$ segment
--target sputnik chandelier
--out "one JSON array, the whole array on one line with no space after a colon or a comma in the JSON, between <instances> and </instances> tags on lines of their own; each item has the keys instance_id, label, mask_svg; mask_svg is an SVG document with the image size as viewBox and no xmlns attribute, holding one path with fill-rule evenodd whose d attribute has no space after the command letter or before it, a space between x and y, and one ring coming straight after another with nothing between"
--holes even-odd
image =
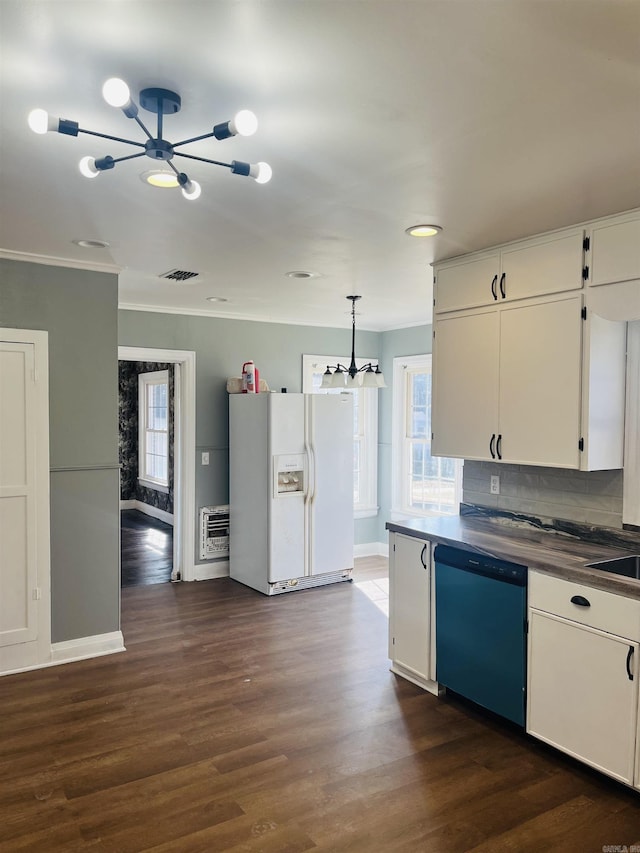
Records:
<instances>
[{"instance_id":1,"label":"sputnik chandelier","mask_svg":"<svg viewBox=\"0 0 640 853\"><path fill-rule=\"evenodd\" d=\"M355 303L362 297L358 295L351 295L346 297L352 304L351 310L352 320L352 339L351 358L349 368L342 364L328 365L322 379L321 388L328 388L361 387L377 388L386 387L384 377L378 364L374 365L371 361L358 368L356 364L355 347Z\"/></svg>"},{"instance_id":2,"label":"sputnik chandelier","mask_svg":"<svg viewBox=\"0 0 640 853\"><path fill-rule=\"evenodd\" d=\"M43 109L35 109L29 114L28 121L30 128L35 132L41 134L51 131L72 136L82 133L134 146L143 149L138 153L116 158L106 156L97 159L89 156L82 158L79 164L80 173L88 178L95 178L103 171L112 170L117 163L146 156L156 163L168 166L171 171L161 170L149 173L148 182L156 186L180 186L185 199L193 200L199 197L201 189L198 183L189 179L187 174L177 169L172 161L175 156L229 168L232 173L252 177L259 183L265 183L270 180L272 172L269 165L262 162L255 164L233 160L227 163L175 150L191 143L214 137L219 141L236 135L249 136L256 132L257 126L256 116L248 110L241 110L229 121L214 126L211 132L172 143L163 138L163 116L178 113L181 108L181 97L175 92L162 88L146 88L140 91L139 100L142 108L157 115L157 129L155 138L140 118L138 107L131 97L129 88L125 81L117 78L111 78L105 82L102 91L103 97L109 105L121 109L126 117L135 121L147 137L146 142L132 140L93 131L80 127L78 122L51 116Z\"/></svg>"}]
</instances>

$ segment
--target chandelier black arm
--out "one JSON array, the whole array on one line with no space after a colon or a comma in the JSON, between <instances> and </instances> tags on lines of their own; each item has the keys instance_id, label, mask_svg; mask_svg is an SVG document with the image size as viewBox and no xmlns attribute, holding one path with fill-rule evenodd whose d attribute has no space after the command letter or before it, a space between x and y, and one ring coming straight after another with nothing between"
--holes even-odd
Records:
<instances>
[{"instance_id":1,"label":"chandelier black arm","mask_svg":"<svg viewBox=\"0 0 640 853\"><path fill-rule=\"evenodd\" d=\"M180 152L175 152L175 157L182 157L203 162L210 164L218 165L226 167L231 169L233 167L231 163L226 163L219 161L205 158Z\"/></svg>"},{"instance_id":2,"label":"chandelier black arm","mask_svg":"<svg viewBox=\"0 0 640 853\"><path fill-rule=\"evenodd\" d=\"M136 122L150 140L153 139L152 135L137 115L133 116L133 117ZM162 138L161 133L161 126L159 126L158 131L158 138Z\"/></svg>"},{"instance_id":3,"label":"chandelier black arm","mask_svg":"<svg viewBox=\"0 0 640 853\"><path fill-rule=\"evenodd\" d=\"M82 128L78 128L78 132L106 139L136 146L144 148L146 144L136 141L122 138L110 135L92 131Z\"/></svg>"},{"instance_id":4,"label":"chandelier black arm","mask_svg":"<svg viewBox=\"0 0 640 853\"><path fill-rule=\"evenodd\" d=\"M112 161L113 164L145 156L145 152L141 152L139 153L125 156L118 158L114 158Z\"/></svg>"},{"instance_id":5,"label":"chandelier black arm","mask_svg":"<svg viewBox=\"0 0 640 853\"><path fill-rule=\"evenodd\" d=\"M214 132L210 132L205 134L197 136L174 143L173 144L174 149L180 146L194 142L203 140L211 138L215 136Z\"/></svg>"}]
</instances>

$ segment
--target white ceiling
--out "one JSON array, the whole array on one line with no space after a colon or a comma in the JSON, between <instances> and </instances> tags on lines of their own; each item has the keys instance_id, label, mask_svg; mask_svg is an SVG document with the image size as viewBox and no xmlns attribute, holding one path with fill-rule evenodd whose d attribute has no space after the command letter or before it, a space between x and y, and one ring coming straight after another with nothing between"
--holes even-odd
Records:
<instances>
[{"instance_id":1,"label":"white ceiling","mask_svg":"<svg viewBox=\"0 0 640 853\"><path fill-rule=\"evenodd\" d=\"M229 2L155 0L0 0L1 70L0 248L10 253L32 253L90 266L102 264L120 267L120 304L273 321L349 327L347 294L360 293L358 328L382 330L431 321L431 261L636 207L640 204L640 3L635 0L240 0ZM203 186L200 199L188 203L178 190L158 190L141 183L138 173L154 165L146 158L124 163L90 181L76 168L81 155L121 157L134 149L89 136L35 135L26 126L27 113L36 106L93 130L144 141L140 128L102 100L101 85L110 75L125 78L135 96L145 86L164 86L182 95L182 112L165 118L165 138L174 141L207 132L242 108L253 109L261 122L255 137L196 143L186 151L219 160L268 161L274 179L265 186L216 166L182 160L178 165ZM441 223L445 231L433 240L409 239L403 229L423 221ZM173 284L157 277L175 267L200 273L192 284ZM82 249L73 239L108 240L109 249ZM300 281L284 276L288 270L312 270L318 277ZM141 110L141 116L154 131L154 116ZM221 296L229 301L212 305L206 296Z\"/></svg>"}]
</instances>

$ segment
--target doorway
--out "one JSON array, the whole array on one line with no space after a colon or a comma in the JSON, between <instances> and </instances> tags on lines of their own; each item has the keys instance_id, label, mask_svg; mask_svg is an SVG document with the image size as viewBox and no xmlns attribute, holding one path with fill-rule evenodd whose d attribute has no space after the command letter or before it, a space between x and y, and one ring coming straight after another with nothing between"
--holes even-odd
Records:
<instances>
[{"instance_id":1,"label":"doorway","mask_svg":"<svg viewBox=\"0 0 640 853\"><path fill-rule=\"evenodd\" d=\"M118 347L118 362L133 362L171 365L174 379L172 384L173 418L173 438L172 531L160 512L146 518L134 508L135 518L126 518L127 528L121 528L124 561L124 548L130 547L129 556L135 565L135 540L141 536L145 538L151 555L159 556L168 548L167 562L172 563L168 579L175 581L183 580L190 581L195 579L195 562L194 558L195 534L195 353L191 351L166 350L138 347ZM121 574L123 584L136 579L129 564ZM163 582L161 576L159 580L142 580L143 583ZM146 524L146 533L140 534L140 528Z\"/></svg>"}]
</instances>

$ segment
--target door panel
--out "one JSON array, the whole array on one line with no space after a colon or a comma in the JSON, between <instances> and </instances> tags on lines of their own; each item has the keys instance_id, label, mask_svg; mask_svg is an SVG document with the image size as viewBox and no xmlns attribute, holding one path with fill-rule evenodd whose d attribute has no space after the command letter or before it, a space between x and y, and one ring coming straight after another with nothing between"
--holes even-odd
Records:
<instances>
[{"instance_id":1,"label":"door panel","mask_svg":"<svg viewBox=\"0 0 640 853\"><path fill-rule=\"evenodd\" d=\"M354 457L353 442L354 430L353 400L350 394L332 395L307 395L311 475L310 479L309 522L310 536L311 574L320 574L353 568L354 536L353 500L354 484Z\"/></svg>"},{"instance_id":2,"label":"door panel","mask_svg":"<svg viewBox=\"0 0 640 853\"><path fill-rule=\"evenodd\" d=\"M34 592L37 586L37 572L35 538L35 431L34 406L34 348L32 344L0 342L0 628L0 647L30 641L37 637L37 610Z\"/></svg>"},{"instance_id":3,"label":"door panel","mask_svg":"<svg viewBox=\"0 0 640 853\"><path fill-rule=\"evenodd\" d=\"M430 543L418 539L394 534L394 550L391 556L392 562L391 582L392 586L391 639L390 657L404 668L425 679L430 679Z\"/></svg>"}]
</instances>

